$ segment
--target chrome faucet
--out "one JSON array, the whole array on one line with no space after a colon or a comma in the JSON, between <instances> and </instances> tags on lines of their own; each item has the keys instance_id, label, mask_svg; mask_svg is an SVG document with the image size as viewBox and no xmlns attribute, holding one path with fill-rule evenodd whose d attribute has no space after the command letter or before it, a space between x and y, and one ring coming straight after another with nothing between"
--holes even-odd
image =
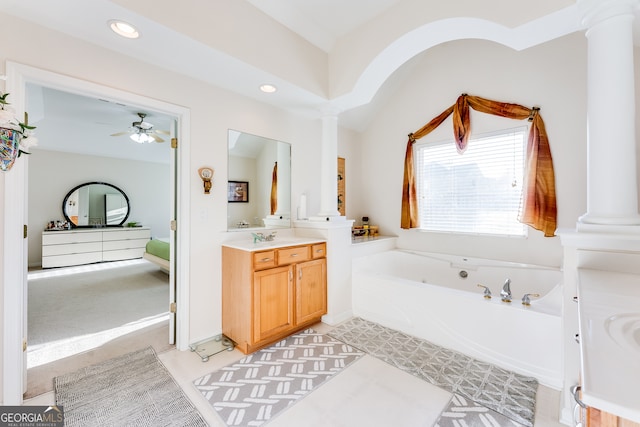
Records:
<instances>
[{"instance_id":1,"label":"chrome faucet","mask_svg":"<svg viewBox=\"0 0 640 427\"><path fill-rule=\"evenodd\" d=\"M502 289L500 293L501 297L502 302L511 302L512 295L511 293L510 286L511 280L507 278L503 285Z\"/></svg>"},{"instance_id":2,"label":"chrome faucet","mask_svg":"<svg viewBox=\"0 0 640 427\"><path fill-rule=\"evenodd\" d=\"M526 295L525 293L522 299L522 304L526 306L530 306L531 302L530 298L533 297L540 297L540 295L539 294L527 293Z\"/></svg>"},{"instance_id":3,"label":"chrome faucet","mask_svg":"<svg viewBox=\"0 0 640 427\"><path fill-rule=\"evenodd\" d=\"M483 288L484 290L483 294L485 299L491 299L492 295L490 290L488 287L481 284L477 284L477 286Z\"/></svg>"}]
</instances>

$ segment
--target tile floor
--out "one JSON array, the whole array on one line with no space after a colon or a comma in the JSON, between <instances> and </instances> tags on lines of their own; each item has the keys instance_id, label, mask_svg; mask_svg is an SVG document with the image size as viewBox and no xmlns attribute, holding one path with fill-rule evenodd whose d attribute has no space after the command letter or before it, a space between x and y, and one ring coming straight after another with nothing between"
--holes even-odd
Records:
<instances>
[{"instance_id":1,"label":"tile floor","mask_svg":"<svg viewBox=\"0 0 640 427\"><path fill-rule=\"evenodd\" d=\"M450 393L428 383L372 357L365 355L340 373L281 413L269 423L269 427L339 427L346 426L389 427L409 427L432 426L450 399ZM161 360L209 424L215 427L226 426L213 409L192 384L193 380L238 360L244 356L239 350L225 351L211 357L208 362L202 362L200 357L193 352L172 350L158 354ZM540 386L537 396L535 427L560 427L565 426L557 421L560 392ZM54 393L50 392L25 401L24 405L48 405L54 403ZM331 327L318 323L313 328L320 332L327 332Z\"/></svg>"}]
</instances>

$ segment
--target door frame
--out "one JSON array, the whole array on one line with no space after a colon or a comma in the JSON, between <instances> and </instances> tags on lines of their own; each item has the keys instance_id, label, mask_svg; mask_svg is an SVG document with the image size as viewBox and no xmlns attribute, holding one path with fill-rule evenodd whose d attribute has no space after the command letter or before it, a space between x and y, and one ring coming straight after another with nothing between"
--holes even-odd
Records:
<instances>
[{"instance_id":1,"label":"door frame","mask_svg":"<svg viewBox=\"0 0 640 427\"><path fill-rule=\"evenodd\" d=\"M176 217L178 228L174 258L177 308L176 319L176 346L178 350L187 350L189 338L189 239L189 223L190 189L189 184L190 110L184 107L68 76L13 62L6 61L6 92L11 94L12 106L20 117L25 110L27 82L82 95L94 96L150 109L176 118L178 131L177 170L175 175L177 212ZM4 214L2 274L3 310L2 400L4 405L21 405L24 390L26 366L23 348L24 331L26 327L27 246L27 239L23 239L23 224L27 224L28 156L22 156L10 172L4 174L4 206L0 216ZM24 250L10 250L20 247Z\"/></svg>"}]
</instances>

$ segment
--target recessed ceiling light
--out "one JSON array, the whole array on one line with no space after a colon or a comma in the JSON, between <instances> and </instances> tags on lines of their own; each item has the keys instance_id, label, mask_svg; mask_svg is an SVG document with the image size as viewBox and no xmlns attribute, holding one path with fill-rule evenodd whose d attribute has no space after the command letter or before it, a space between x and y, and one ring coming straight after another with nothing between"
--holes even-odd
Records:
<instances>
[{"instance_id":1,"label":"recessed ceiling light","mask_svg":"<svg viewBox=\"0 0 640 427\"><path fill-rule=\"evenodd\" d=\"M277 87L271 84L264 84L260 86L260 90L265 93L273 93L277 91Z\"/></svg>"},{"instance_id":2,"label":"recessed ceiling light","mask_svg":"<svg viewBox=\"0 0 640 427\"><path fill-rule=\"evenodd\" d=\"M126 22L119 20L111 20L108 22L110 27L116 34L126 38L135 39L139 37L140 35L137 29L132 25Z\"/></svg>"}]
</instances>

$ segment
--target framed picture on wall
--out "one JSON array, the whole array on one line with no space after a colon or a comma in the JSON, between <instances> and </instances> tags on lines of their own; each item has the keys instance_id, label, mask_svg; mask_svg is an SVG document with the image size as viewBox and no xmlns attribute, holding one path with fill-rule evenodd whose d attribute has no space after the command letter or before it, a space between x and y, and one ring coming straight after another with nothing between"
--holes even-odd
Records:
<instances>
[{"instance_id":1,"label":"framed picture on wall","mask_svg":"<svg viewBox=\"0 0 640 427\"><path fill-rule=\"evenodd\" d=\"M245 181L228 181L228 188L227 192L228 196L228 202L249 202L249 183Z\"/></svg>"}]
</instances>

